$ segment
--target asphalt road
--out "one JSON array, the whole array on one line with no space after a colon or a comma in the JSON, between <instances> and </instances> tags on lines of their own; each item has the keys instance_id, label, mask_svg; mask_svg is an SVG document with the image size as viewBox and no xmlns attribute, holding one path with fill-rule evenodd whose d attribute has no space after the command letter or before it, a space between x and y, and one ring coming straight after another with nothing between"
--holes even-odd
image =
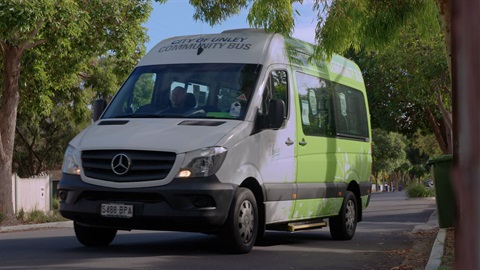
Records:
<instances>
[{"instance_id":1,"label":"asphalt road","mask_svg":"<svg viewBox=\"0 0 480 270\"><path fill-rule=\"evenodd\" d=\"M404 260L402 256L393 254L388 251L411 248L412 243L407 234L417 226L424 226L435 209L435 200L406 200L402 191L394 193L377 193L372 195L371 203L364 213L364 221L358 224L356 235L351 241L333 241L327 228L317 230L292 233L280 232L267 232L261 243L255 246L251 253L242 255L232 255L224 253L215 236L191 233L134 231L130 232L120 232L109 247L99 248L86 248L77 242L72 228L40 229L24 231L0 233L0 269L157 269L332 269L389 269L400 264Z\"/></svg>"}]
</instances>

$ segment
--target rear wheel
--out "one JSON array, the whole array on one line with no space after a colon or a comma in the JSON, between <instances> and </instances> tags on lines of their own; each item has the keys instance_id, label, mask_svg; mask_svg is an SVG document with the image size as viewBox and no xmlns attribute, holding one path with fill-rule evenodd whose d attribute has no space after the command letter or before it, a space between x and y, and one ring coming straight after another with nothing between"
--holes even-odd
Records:
<instances>
[{"instance_id":1,"label":"rear wheel","mask_svg":"<svg viewBox=\"0 0 480 270\"><path fill-rule=\"evenodd\" d=\"M338 216L332 217L329 220L329 225L331 236L336 240L348 240L352 239L355 233L357 222L357 204L355 195L351 192L347 191L342 207Z\"/></svg>"},{"instance_id":2,"label":"rear wheel","mask_svg":"<svg viewBox=\"0 0 480 270\"><path fill-rule=\"evenodd\" d=\"M256 201L254 195L249 189L243 188L239 188L236 192L234 199L230 208L229 215L219 235L225 246L233 253L238 253L238 254L250 252L256 240L258 229L258 210Z\"/></svg>"},{"instance_id":3,"label":"rear wheel","mask_svg":"<svg viewBox=\"0 0 480 270\"><path fill-rule=\"evenodd\" d=\"M116 235L117 230L104 228L90 227L84 226L74 222L74 230L77 238L80 243L86 246L93 247L107 246L112 242Z\"/></svg>"}]
</instances>

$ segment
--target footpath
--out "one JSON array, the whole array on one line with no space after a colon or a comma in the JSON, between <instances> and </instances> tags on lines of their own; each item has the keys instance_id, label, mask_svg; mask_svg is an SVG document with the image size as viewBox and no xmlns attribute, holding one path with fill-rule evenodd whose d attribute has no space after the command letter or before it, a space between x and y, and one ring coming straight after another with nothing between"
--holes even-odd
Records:
<instances>
[{"instance_id":1,"label":"footpath","mask_svg":"<svg viewBox=\"0 0 480 270\"><path fill-rule=\"evenodd\" d=\"M73 222L71 221L64 221L62 222L43 223L37 224L26 224L11 226L7 226L1 227L0 225L0 233L9 232L25 231L32 230L40 229L55 228L65 228L72 227L73 229Z\"/></svg>"},{"instance_id":2,"label":"footpath","mask_svg":"<svg viewBox=\"0 0 480 270\"><path fill-rule=\"evenodd\" d=\"M443 255L444 249L444 244L446 236L446 229L440 228L437 235L433 245L427 265L426 264L425 270L435 270L439 268L441 264L441 259ZM12 226L8 226L0 227L0 233L23 231L52 228L73 228L73 221L65 221L63 222L59 222L36 224L18 225ZM438 221L436 211L430 216L428 221L424 224L415 226L412 232L414 233L420 231L425 230L429 230L438 227Z\"/></svg>"}]
</instances>

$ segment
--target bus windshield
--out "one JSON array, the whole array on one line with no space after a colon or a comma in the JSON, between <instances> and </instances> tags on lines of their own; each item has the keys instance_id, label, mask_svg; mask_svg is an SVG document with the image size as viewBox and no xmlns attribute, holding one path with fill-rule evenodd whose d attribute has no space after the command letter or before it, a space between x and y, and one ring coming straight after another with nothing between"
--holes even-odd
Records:
<instances>
[{"instance_id":1,"label":"bus windshield","mask_svg":"<svg viewBox=\"0 0 480 270\"><path fill-rule=\"evenodd\" d=\"M250 102L261 67L255 64L216 64L177 64L146 66L137 67L125 82L103 115L101 119L116 118L211 118L243 120L247 108Z\"/></svg>"}]
</instances>

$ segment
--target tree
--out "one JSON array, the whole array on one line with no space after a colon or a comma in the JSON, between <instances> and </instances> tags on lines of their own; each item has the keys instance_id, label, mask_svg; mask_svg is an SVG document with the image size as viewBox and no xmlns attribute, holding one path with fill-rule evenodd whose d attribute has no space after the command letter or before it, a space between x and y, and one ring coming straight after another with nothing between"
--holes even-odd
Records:
<instances>
[{"instance_id":1,"label":"tree","mask_svg":"<svg viewBox=\"0 0 480 270\"><path fill-rule=\"evenodd\" d=\"M429 37L431 28L437 28L439 16L442 20L445 40L446 56L450 56L450 15L451 5L450 0L404 0L393 3L387 0L314 0L313 11L317 13L316 39L319 45L316 52L320 57L325 53L330 56L334 53L344 53L352 47L356 49L364 48L368 50L382 48L393 40L398 40L400 31L405 26L407 22L416 25L420 30L422 37ZM219 24L227 18L249 7L248 21L251 26L265 29L270 32L275 32L283 34L291 34L295 25L295 16L301 15L291 7L293 3L303 4L303 0L240 0L226 1L204 0L191 0L190 2L195 9L194 19L205 21L212 25Z\"/></svg>"},{"instance_id":2,"label":"tree","mask_svg":"<svg viewBox=\"0 0 480 270\"><path fill-rule=\"evenodd\" d=\"M104 55L113 55L117 58L132 62L145 52L144 43L147 37L145 30L141 25L148 17L151 10L150 1L144 0L129 1L71 0L60 1L52 0L39 0L35 1L3 1L0 5L0 44L2 80L0 110L0 211L7 215L13 215L11 176L17 112L20 100L26 99L25 103L39 102L29 108L37 108L44 115L49 115L56 104L52 101L52 97L71 90L78 82L78 77L83 75L91 59Z\"/></svg>"},{"instance_id":3,"label":"tree","mask_svg":"<svg viewBox=\"0 0 480 270\"><path fill-rule=\"evenodd\" d=\"M313 11L317 13L316 41L318 45L313 56L317 58L330 57L334 52L343 54L352 48L356 51L362 50L367 52L381 50L404 38L405 33L414 28L419 42L410 44L414 46L420 43L430 42L432 38L443 36L442 57L443 62L447 64L446 79L451 74L450 55L450 0L404 0L393 3L389 1L351 0L332 1L328 0L314 0ZM293 2L303 3L303 1L293 1L239 0L227 2L207 0L193 0L189 2L196 8L194 18L208 22L212 25L219 23L231 15L251 6L248 16L248 20L251 26L264 28L268 31L291 35L294 25L294 17L299 14L292 9ZM443 104L446 95L441 95L437 89L435 98L441 116L440 118L431 106L405 106L414 114L425 113L432 129L445 153L453 153L453 133L452 113L448 110L448 105ZM430 88L415 90L427 92ZM440 29L443 29L443 35L439 35ZM442 90L451 90L449 83L447 88ZM429 60L423 64L430 64Z\"/></svg>"},{"instance_id":4,"label":"tree","mask_svg":"<svg viewBox=\"0 0 480 270\"><path fill-rule=\"evenodd\" d=\"M81 89L75 86L70 93L76 96L67 96L58 94L52 98L54 105L49 115L45 115L38 113L34 110L24 108L20 103L17 120L14 150L13 163L14 170L22 177L28 177L33 175L37 175L50 169L59 169L63 159L63 154L68 143L73 137L91 122L90 110L88 108L88 104L90 104L92 95L90 89Z\"/></svg>"},{"instance_id":5,"label":"tree","mask_svg":"<svg viewBox=\"0 0 480 270\"><path fill-rule=\"evenodd\" d=\"M373 127L381 127L388 130L403 133L411 138L418 129L434 134L444 154L453 153L451 115L451 91L447 64L444 56L443 37L438 27L437 35L432 35L432 39L419 39L416 28L412 27L402 31L401 40L393 42L382 50L371 52L361 51L357 53L350 51L347 55L358 63L362 70L368 93Z\"/></svg>"},{"instance_id":6,"label":"tree","mask_svg":"<svg viewBox=\"0 0 480 270\"><path fill-rule=\"evenodd\" d=\"M133 67L133 64L125 63L123 59L118 59L111 55L93 59L88 63L87 70L82 71L82 75L78 77L78 82L70 89L63 90L50 98L54 105L49 114L45 114L42 106L32 104L33 97L20 100L18 112L13 163L14 170L22 177L26 177L38 174L45 171L59 169L62 163L64 151L69 141L89 124L91 123L91 111L88 106L97 98L110 99L124 80Z\"/></svg>"},{"instance_id":7,"label":"tree","mask_svg":"<svg viewBox=\"0 0 480 270\"><path fill-rule=\"evenodd\" d=\"M398 29L403 27L405 22L412 20L418 22L420 27L428 25L440 15L443 25L445 44L445 53L451 77L453 75L453 110L458 112L455 116L455 120L463 123L452 123L454 136L453 146L455 190L458 197L456 211L458 215L456 226L460 227L459 233L456 233L456 266L460 268L478 268L479 264L477 257L480 247L480 240L471 237L470 232L475 230L478 225L478 203L473 203L480 188L478 182L478 149L471 146L477 146L478 128L478 117L469 115L475 114L476 104L479 100L477 91L480 81L475 74L478 69L478 46L479 40L477 35L479 16L478 3L465 0L453 2L452 0L406 0L393 2L386 0L377 1L371 0L316 0L315 3L318 11L321 3L333 3L325 6L341 7L337 9L328 9L323 12L318 12L319 16L328 13L327 21L324 28L320 19L317 25L316 38L327 51L342 53L341 46L345 49L354 48L365 48L369 43L380 49L388 40L395 40ZM291 2L285 1L271 1L277 5L277 9L272 9L273 14L281 5L287 11ZM217 1L209 0L197 0L190 3L198 5ZM354 30L338 38L336 34L353 28ZM372 21L358 20L358 14L363 14ZM214 19L209 22L215 23L224 18L214 14ZM367 33L378 37L378 43L373 39L365 38ZM456 30L455 40L451 38L451 24ZM283 25L279 15L279 19L269 23L276 25ZM466 104L459 108L455 102L462 99ZM399 4L405 12L393 13ZM364 30L371 29L378 30L378 35ZM452 67L452 55L457 58L456 64ZM457 45L452 52L452 40ZM268 30L275 30L275 26L269 25ZM466 158L460 159L459 150ZM247 1L238 1L234 2L238 5ZM438 7L437 11L433 8L432 3ZM462 92L456 91L457 86ZM356 5L362 9L355 9ZM291 27L289 31L280 33L290 33ZM461 145L459 137L463 139ZM455 6L455 12L451 11ZM317 52L323 52L320 48Z\"/></svg>"},{"instance_id":8,"label":"tree","mask_svg":"<svg viewBox=\"0 0 480 270\"><path fill-rule=\"evenodd\" d=\"M373 129L372 132L372 159L373 157L372 172L377 180L380 173L383 181L385 173L392 173L403 164L407 162L406 155L406 138L398 133L390 132L380 129Z\"/></svg>"}]
</instances>

